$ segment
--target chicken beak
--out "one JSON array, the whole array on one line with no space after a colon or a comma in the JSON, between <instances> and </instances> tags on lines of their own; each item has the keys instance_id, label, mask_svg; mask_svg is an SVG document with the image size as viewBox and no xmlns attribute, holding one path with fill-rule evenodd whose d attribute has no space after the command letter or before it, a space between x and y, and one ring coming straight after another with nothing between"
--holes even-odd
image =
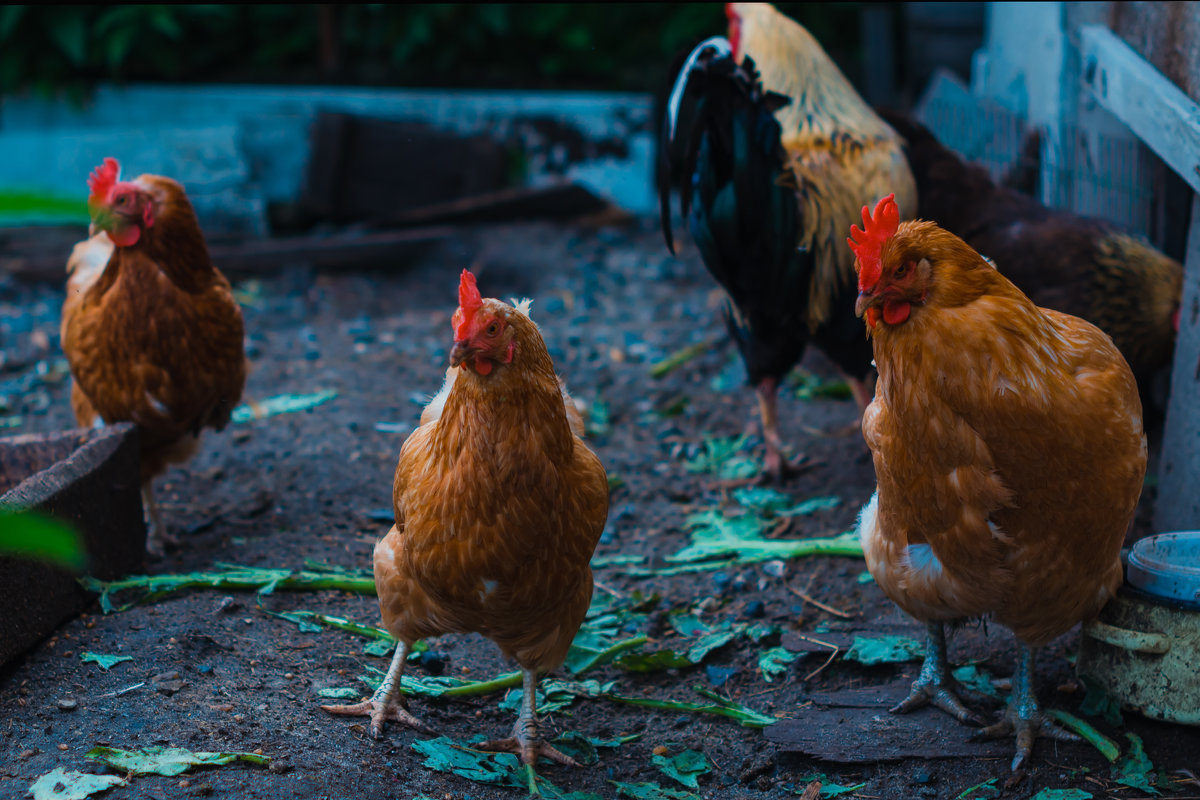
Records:
<instances>
[{"instance_id":1,"label":"chicken beak","mask_svg":"<svg viewBox=\"0 0 1200 800\"><path fill-rule=\"evenodd\" d=\"M463 341L459 342L455 342L450 353L449 359L451 367L458 367L464 361L471 356L472 350L468 342Z\"/></svg>"},{"instance_id":2,"label":"chicken beak","mask_svg":"<svg viewBox=\"0 0 1200 800\"><path fill-rule=\"evenodd\" d=\"M864 290L859 292L855 307L855 316L862 317L864 313L876 300L876 296L873 291L868 291Z\"/></svg>"}]
</instances>

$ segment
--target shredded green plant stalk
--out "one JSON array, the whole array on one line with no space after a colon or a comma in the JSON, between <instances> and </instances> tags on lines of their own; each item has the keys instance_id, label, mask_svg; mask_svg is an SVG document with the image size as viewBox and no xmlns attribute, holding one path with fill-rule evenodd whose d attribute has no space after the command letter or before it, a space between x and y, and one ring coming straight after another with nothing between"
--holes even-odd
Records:
<instances>
[{"instance_id":1,"label":"shredded green plant stalk","mask_svg":"<svg viewBox=\"0 0 1200 800\"><path fill-rule=\"evenodd\" d=\"M663 377L684 364L715 347L722 339L712 338L683 348L671 354L665 358L651 365L649 373L652 378L658 379Z\"/></svg>"},{"instance_id":2,"label":"shredded green plant stalk","mask_svg":"<svg viewBox=\"0 0 1200 800\"><path fill-rule=\"evenodd\" d=\"M122 611L144 602L153 602L170 593L189 588L206 588L232 590L254 590L261 594L269 594L277 589L311 591L327 589L336 589L358 594L375 596L374 577L340 570L295 570L249 567L218 562L214 571L156 575L136 575L108 582L89 577L80 578L79 582L86 590L99 593L103 612ZM139 590L145 594L131 602L119 606L114 604L113 596L121 592Z\"/></svg>"},{"instance_id":3,"label":"shredded green plant stalk","mask_svg":"<svg viewBox=\"0 0 1200 800\"><path fill-rule=\"evenodd\" d=\"M1068 712L1052 708L1046 710L1045 714L1074 732L1090 743L1110 762L1115 762L1120 755L1120 749L1118 745L1085 721Z\"/></svg>"},{"instance_id":4,"label":"shredded green plant stalk","mask_svg":"<svg viewBox=\"0 0 1200 800\"><path fill-rule=\"evenodd\" d=\"M736 720L745 727L761 728L776 723L776 718L735 703L697 685L694 690L701 695L715 701L713 704L702 704L646 698L636 698L608 692L602 696L619 703L659 709L716 715Z\"/></svg>"}]
</instances>

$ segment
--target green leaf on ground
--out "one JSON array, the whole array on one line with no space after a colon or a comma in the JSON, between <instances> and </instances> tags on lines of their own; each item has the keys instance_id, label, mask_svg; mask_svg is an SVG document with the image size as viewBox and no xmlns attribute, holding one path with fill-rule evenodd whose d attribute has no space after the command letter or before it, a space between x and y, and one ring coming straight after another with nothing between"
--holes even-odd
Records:
<instances>
[{"instance_id":1,"label":"green leaf on ground","mask_svg":"<svg viewBox=\"0 0 1200 800\"><path fill-rule=\"evenodd\" d=\"M331 687L318 690L317 695L323 698L345 700L356 700L362 696L362 691L351 687Z\"/></svg>"},{"instance_id":2,"label":"green leaf on ground","mask_svg":"<svg viewBox=\"0 0 1200 800\"><path fill-rule=\"evenodd\" d=\"M815 773L800 779L794 791L799 794L804 792L814 781L822 784L818 794L822 798L831 798L853 793L862 789L866 786L865 782L853 785L842 785L832 781L824 773ZM799 784L803 784L804 788L799 788Z\"/></svg>"},{"instance_id":3,"label":"green leaf on ground","mask_svg":"<svg viewBox=\"0 0 1200 800\"><path fill-rule=\"evenodd\" d=\"M77 531L53 518L36 512L24 512L14 513L2 512L0 516L0 555L9 556L48 563L77 573L86 567L87 553L81 537Z\"/></svg>"},{"instance_id":4,"label":"green leaf on ground","mask_svg":"<svg viewBox=\"0 0 1200 800\"><path fill-rule=\"evenodd\" d=\"M664 774L689 788L698 789L698 776L711 772L711 766L706 756L698 751L687 749L673 756L657 755L652 756L652 763Z\"/></svg>"},{"instance_id":5,"label":"green leaf on ground","mask_svg":"<svg viewBox=\"0 0 1200 800\"><path fill-rule=\"evenodd\" d=\"M841 503L840 498L833 496L813 497L796 504L792 497L785 493L768 487L741 487L733 490L732 496L742 506L772 517L791 517L811 514L824 509L835 507Z\"/></svg>"},{"instance_id":6,"label":"green leaf on ground","mask_svg":"<svg viewBox=\"0 0 1200 800\"><path fill-rule=\"evenodd\" d=\"M910 637L899 635L887 635L879 637L869 637L855 636L852 646L843 656L844 660L854 661L866 665L873 665L887 663L897 663L918 660L924 657L924 647L922 643Z\"/></svg>"},{"instance_id":7,"label":"green leaf on ground","mask_svg":"<svg viewBox=\"0 0 1200 800\"><path fill-rule=\"evenodd\" d=\"M757 664L765 681L771 682L775 676L786 674L791 664L803 654L790 651L782 647L773 647L761 653Z\"/></svg>"},{"instance_id":8,"label":"green leaf on ground","mask_svg":"<svg viewBox=\"0 0 1200 800\"><path fill-rule=\"evenodd\" d=\"M1072 788L1064 789L1052 789L1046 788L1031 797L1030 800L1091 800L1094 796L1090 793L1084 790Z\"/></svg>"},{"instance_id":9,"label":"green leaf on ground","mask_svg":"<svg viewBox=\"0 0 1200 800\"><path fill-rule=\"evenodd\" d=\"M1085 696L1078 711L1086 716L1099 717L1109 724L1115 726L1123 726L1123 719L1120 708L1120 702L1110 696L1104 688L1093 681L1082 678L1081 682L1086 690Z\"/></svg>"},{"instance_id":10,"label":"green leaf on ground","mask_svg":"<svg viewBox=\"0 0 1200 800\"><path fill-rule=\"evenodd\" d=\"M1113 767L1113 778L1117 783L1157 795L1161 793L1157 787L1157 774L1151 761L1145 751L1143 742L1137 734L1128 731L1124 734L1131 744L1128 752Z\"/></svg>"},{"instance_id":11,"label":"green leaf on ground","mask_svg":"<svg viewBox=\"0 0 1200 800\"><path fill-rule=\"evenodd\" d=\"M786 559L817 555L862 557L862 545L854 532L847 532L835 537L804 539L766 539L763 534L769 523L758 515L748 514L730 517L715 508L687 516L685 527L691 530L692 544L664 560L674 563L706 561L734 555L737 563L745 564L774 559ZM625 570L629 574L642 574L634 570Z\"/></svg>"},{"instance_id":12,"label":"green leaf on ground","mask_svg":"<svg viewBox=\"0 0 1200 800\"><path fill-rule=\"evenodd\" d=\"M649 672L694 666L695 662L689 658L686 654L667 649L654 650L656 651L627 653L622 655L614 661L614 666L633 672Z\"/></svg>"},{"instance_id":13,"label":"green leaf on ground","mask_svg":"<svg viewBox=\"0 0 1200 800\"><path fill-rule=\"evenodd\" d=\"M598 398L590 404L586 419L585 432L590 436L604 436L610 431L610 406L605 400Z\"/></svg>"},{"instance_id":14,"label":"green leaf on ground","mask_svg":"<svg viewBox=\"0 0 1200 800\"><path fill-rule=\"evenodd\" d=\"M715 437L705 434L702 439L702 451L695 457L684 461L684 469L691 473L702 473L713 474L722 480L738 480L754 477L761 470L761 466L754 458L737 453L747 444L748 436L744 435L733 437Z\"/></svg>"},{"instance_id":15,"label":"green leaf on ground","mask_svg":"<svg viewBox=\"0 0 1200 800\"><path fill-rule=\"evenodd\" d=\"M585 766L593 765L599 762L598 748L616 748L626 743L640 738L640 734L636 734L608 739L601 739L597 737L590 737L576 731L565 731L551 742L561 751Z\"/></svg>"},{"instance_id":16,"label":"green leaf on ground","mask_svg":"<svg viewBox=\"0 0 1200 800\"><path fill-rule=\"evenodd\" d=\"M789 374L786 380L789 385L795 386L795 396L799 399L806 401L824 397L835 399L847 399L853 397L849 384L843 379L825 379L803 368L798 367Z\"/></svg>"},{"instance_id":17,"label":"green leaf on ground","mask_svg":"<svg viewBox=\"0 0 1200 800\"><path fill-rule=\"evenodd\" d=\"M269 398L260 402L243 404L234 409L230 419L236 424L277 415L307 410L320 405L336 397L338 393L332 390L326 390L310 394L284 394Z\"/></svg>"},{"instance_id":18,"label":"green leaf on ground","mask_svg":"<svg viewBox=\"0 0 1200 800\"><path fill-rule=\"evenodd\" d=\"M34 800L82 800L115 787L125 785L128 781L123 777L112 775L98 775L65 770L60 766L38 778L30 788Z\"/></svg>"},{"instance_id":19,"label":"green leaf on ground","mask_svg":"<svg viewBox=\"0 0 1200 800\"><path fill-rule=\"evenodd\" d=\"M389 642L385 640L377 639L366 643L363 647L363 653L369 655L381 657L387 657L391 655L396 646L396 642Z\"/></svg>"},{"instance_id":20,"label":"green leaf on ground","mask_svg":"<svg viewBox=\"0 0 1200 800\"><path fill-rule=\"evenodd\" d=\"M629 798L633 800L700 800L699 795L689 792L659 785L658 783L650 782L628 783L609 780L617 789L617 796Z\"/></svg>"},{"instance_id":21,"label":"green leaf on ground","mask_svg":"<svg viewBox=\"0 0 1200 800\"><path fill-rule=\"evenodd\" d=\"M987 792L993 797L1000 794L1000 790L996 788L997 778L992 778L987 780L966 789L954 798L954 800L979 800L979 797L972 797L977 792Z\"/></svg>"},{"instance_id":22,"label":"green leaf on ground","mask_svg":"<svg viewBox=\"0 0 1200 800\"><path fill-rule=\"evenodd\" d=\"M522 789L552 800L600 800L599 796L592 793L576 792L564 792L554 784L531 769L522 766L515 755L507 753L495 753L478 750L445 737L439 737L434 739L413 741L411 747L425 757L424 766L442 772L448 772L475 782Z\"/></svg>"},{"instance_id":23,"label":"green leaf on ground","mask_svg":"<svg viewBox=\"0 0 1200 800\"><path fill-rule=\"evenodd\" d=\"M85 758L102 763L116 770L134 775L149 775L176 776L196 766L222 766L238 760L260 765L269 765L271 759L254 753L236 752L192 752L182 748L151 746L138 750L126 750L108 747L94 747L85 754Z\"/></svg>"},{"instance_id":24,"label":"green leaf on ground","mask_svg":"<svg viewBox=\"0 0 1200 800\"><path fill-rule=\"evenodd\" d=\"M107 671L116 664L121 662L134 660L132 656L100 654L88 651L83 651L80 657L82 663L97 663L103 670Z\"/></svg>"},{"instance_id":25,"label":"green leaf on ground","mask_svg":"<svg viewBox=\"0 0 1200 800\"><path fill-rule=\"evenodd\" d=\"M999 697L1000 693L996 688L990 673L976 665L970 664L954 669L952 675L959 684L967 688L991 697Z\"/></svg>"}]
</instances>

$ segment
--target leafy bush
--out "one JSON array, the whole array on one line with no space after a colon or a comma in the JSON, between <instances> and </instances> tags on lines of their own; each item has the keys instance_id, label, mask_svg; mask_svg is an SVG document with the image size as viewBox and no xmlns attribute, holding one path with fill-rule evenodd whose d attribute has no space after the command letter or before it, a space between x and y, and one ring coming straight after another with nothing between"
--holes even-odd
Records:
<instances>
[{"instance_id":1,"label":"leafy bush","mask_svg":"<svg viewBox=\"0 0 1200 800\"><path fill-rule=\"evenodd\" d=\"M477 88L532 88L663 91L671 62L703 38L726 29L723 7L718 4L446 4L385 5L234 5L0 6L0 92L35 91L81 98L99 81L150 81L302 83L334 83ZM836 55L845 55L857 45L859 4L780 4L780 8L802 22Z\"/></svg>"}]
</instances>

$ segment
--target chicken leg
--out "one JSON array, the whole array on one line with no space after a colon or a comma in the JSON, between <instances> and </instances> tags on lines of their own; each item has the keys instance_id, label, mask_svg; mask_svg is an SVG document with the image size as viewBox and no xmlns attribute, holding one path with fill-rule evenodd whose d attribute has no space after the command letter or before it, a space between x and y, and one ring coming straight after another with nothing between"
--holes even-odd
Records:
<instances>
[{"instance_id":1,"label":"chicken leg","mask_svg":"<svg viewBox=\"0 0 1200 800\"><path fill-rule=\"evenodd\" d=\"M142 483L142 495L143 503L146 513L149 517L150 529L146 547L151 556L159 557L163 556L166 544L178 545L178 539L167 532L153 489L153 478Z\"/></svg>"},{"instance_id":2,"label":"chicken leg","mask_svg":"<svg viewBox=\"0 0 1200 800\"><path fill-rule=\"evenodd\" d=\"M786 459L782 452L782 442L778 427L777 399L778 389L778 379L771 377L765 377L757 384L756 391L762 423L765 450L763 478L770 481L779 482L797 471L803 457L793 460Z\"/></svg>"},{"instance_id":3,"label":"chicken leg","mask_svg":"<svg viewBox=\"0 0 1200 800\"><path fill-rule=\"evenodd\" d=\"M387 673L370 700L351 705L322 706L323 710L336 715L359 716L367 716L371 719L369 731L373 739L381 739L385 721L391 720L407 725L425 733L436 733L433 729L410 714L404 706L404 701L399 689L406 660L412 648L412 644L400 641L397 645Z\"/></svg>"},{"instance_id":4,"label":"chicken leg","mask_svg":"<svg viewBox=\"0 0 1200 800\"><path fill-rule=\"evenodd\" d=\"M962 722L982 727L986 722L982 717L967 708L957 694L961 691L948 668L944 627L942 621L932 620L927 623L926 655L921 669L908 697L889 710L893 713L906 713L929 704L936 706Z\"/></svg>"},{"instance_id":5,"label":"chicken leg","mask_svg":"<svg viewBox=\"0 0 1200 800\"><path fill-rule=\"evenodd\" d=\"M535 670L522 667L523 677L523 695L519 714L510 737L503 739L489 741L475 746L480 750L515 753L527 767L534 767L538 757L543 756L559 763L570 766L580 766L576 761L542 740L539 732L535 709L536 703L537 675Z\"/></svg>"},{"instance_id":6,"label":"chicken leg","mask_svg":"<svg viewBox=\"0 0 1200 800\"><path fill-rule=\"evenodd\" d=\"M998 722L977 732L972 738L985 739L999 738L1015 733L1017 747L1011 766L1012 772L1017 774L1031 754L1034 741L1039 735L1063 741L1080 741L1078 736L1061 728L1041 712L1033 687L1034 648L1018 639L1018 662L1012 681L1012 691L1002 719Z\"/></svg>"}]
</instances>

